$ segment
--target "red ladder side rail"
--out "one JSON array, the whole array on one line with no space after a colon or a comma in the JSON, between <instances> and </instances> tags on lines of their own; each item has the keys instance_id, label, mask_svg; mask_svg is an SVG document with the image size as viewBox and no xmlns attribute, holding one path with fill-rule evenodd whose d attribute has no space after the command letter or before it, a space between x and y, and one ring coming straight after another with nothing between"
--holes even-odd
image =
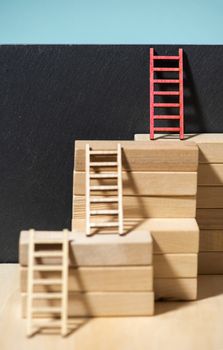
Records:
<instances>
[{"instance_id":1,"label":"red ladder side rail","mask_svg":"<svg viewBox=\"0 0 223 350\"><path fill-rule=\"evenodd\" d=\"M180 140L184 139L184 112L183 89L183 50L179 48L179 52L178 56L158 56L154 55L154 49L150 47L150 139L153 140L155 131L160 132L179 132ZM157 119L162 120L179 120L179 127L155 127L153 122ZM178 115L157 115L154 113L156 107L163 108L172 107L180 109ZM163 71L175 72L179 72L179 79L155 79L154 72L165 72ZM158 103L154 102L156 95L163 96L179 96L179 103ZM179 67L154 67L154 60L162 60L166 61L171 60L175 60L179 62ZM178 91L159 91L155 90L154 85L158 83L161 84L178 84Z\"/></svg>"},{"instance_id":2,"label":"red ladder side rail","mask_svg":"<svg viewBox=\"0 0 223 350\"><path fill-rule=\"evenodd\" d=\"M180 109L179 107L180 115L180 139L183 140L184 138L184 99L183 78L183 50L181 49L179 49L179 93L180 91L179 99Z\"/></svg>"},{"instance_id":3,"label":"red ladder side rail","mask_svg":"<svg viewBox=\"0 0 223 350\"><path fill-rule=\"evenodd\" d=\"M154 138L154 49L152 48L150 48L150 139L153 140Z\"/></svg>"}]
</instances>

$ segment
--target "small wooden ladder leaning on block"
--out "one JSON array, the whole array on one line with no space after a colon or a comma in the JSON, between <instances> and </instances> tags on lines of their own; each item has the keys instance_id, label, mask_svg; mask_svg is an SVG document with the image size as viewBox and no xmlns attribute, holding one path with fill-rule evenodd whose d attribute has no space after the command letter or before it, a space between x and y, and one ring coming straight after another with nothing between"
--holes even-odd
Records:
<instances>
[{"instance_id":1,"label":"small wooden ladder leaning on block","mask_svg":"<svg viewBox=\"0 0 223 350\"><path fill-rule=\"evenodd\" d=\"M63 336L67 335L68 291L68 231L64 229L61 233L61 239L51 239L53 240L39 239L35 238L35 230L30 230L28 257L28 272L27 317L27 336L31 336L35 333L34 326L34 320L38 326L38 329L54 327L53 328L61 327L61 335ZM39 277L36 277L35 273L44 273L50 271L59 271L61 274L61 278L57 279ZM46 259L55 258L61 260L61 264L45 264L42 262L36 262L36 260ZM56 317L57 315L57 319L53 318L50 322L45 322L40 318L45 314L49 314ZM60 293L50 292L50 286L52 285L59 285L61 290ZM45 286L49 291L44 293L35 291L36 286ZM35 301L44 301L49 302L49 306L35 306ZM60 306L56 307L50 305L53 300L59 300ZM56 246L60 247L57 250L50 248ZM45 245L48 249L40 249ZM38 318L34 316L38 314Z\"/></svg>"},{"instance_id":2,"label":"small wooden ladder leaning on block","mask_svg":"<svg viewBox=\"0 0 223 350\"><path fill-rule=\"evenodd\" d=\"M184 138L184 101L183 64L183 50L179 48L179 52L177 56L171 56L166 55L164 56L154 55L154 49L150 47L150 139L153 141L155 132L179 132L180 139L183 140ZM154 125L156 121L161 121L164 120L173 120L178 121L179 126L175 127L162 127ZM157 108L161 109L161 111L166 110L176 109L178 110L177 114L169 114L171 113L160 114L154 113ZM171 74L172 78L171 79L167 78L163 79L155 77L155 74L164 73L168 72ZM160 97L169 99L170 98L176 98L178 102L158 102ZM159 66L155 65L155 62L165 63L165 66ZM168 65L164 62L175 62L175 66ZM161 90L154 89L156 85L161 85ZM173 78L173 73L177 75L177 77ZM171 89L167 88L171 86L173 87ZM174 88L173 86L178 86Z\"/></svg>"},{"instance_id":3,"label":"small wooden ladder leaning on block","mask_svg":"<svg viewBox=\"0 0 223 350\"><path fill-rule=\"evenodd\" d=\"M89 144L86 144L85 160L86 178L86 235L91 235L94 228L98 229L103 228L117 228L118 233L121 235L124 233L123 228L123 215L122 192L122 151L120 143L117 146L117 150L92 150ZM113 218L117 217L116 221L112 220L112 221L99 220L99 218L106 215ZM107 185L92 185L92 181L107 181ZM97 191L104 192L104 195L92 195L92 193L96 193ZM97 208L106 204L106 209L101 209ZM114 209L107 209L109 205ZM97 209L92 209L95 204ZM91 221L97 216L97 220ZM108 181L113 182L112 186ZM116 210L114 207L115 203L116 205Z\"/></svg>"}]
</instances>

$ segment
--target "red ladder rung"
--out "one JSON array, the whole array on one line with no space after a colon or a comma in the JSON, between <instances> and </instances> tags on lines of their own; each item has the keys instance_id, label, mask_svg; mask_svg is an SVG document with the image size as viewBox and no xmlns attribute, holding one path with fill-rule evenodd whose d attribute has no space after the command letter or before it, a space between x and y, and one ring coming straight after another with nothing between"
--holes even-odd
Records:
<instances>
[{"instance_id":1,"label":"red ladder rung","mask_svg":"<svg viewBox=\"0 0 223 350\"><path fill-rule=\"evenodd\" d=\"M179 56L153 56L153 59L156 60L179 60Z\"/></svg>"},{"instance_id":2,"label":"red ladder rung","mask_svg":"<svg viewBox=\"0 0 223 350\"><path fill-rule=\"evenodd\" d=\"M173 72L178 72L179 70L179 68L164 67L156 67L155 66L154 71L160 72L158 71L164 72L162 71Z\"/></svg>"},{"instance_id":3,"label":"red ladder rung","mask_svg":"<svg viewBox=\"0 0 223 350\"><path fill-rule=\"evenodd\" d=\"M180 130L180 128L178 127L154 127L154 131L159 131L157 132L161 131L160 132L164 131L165 133L165 131L174 132L179 132Z\"/></svg>"},{"instance_id":4,"label":"red ladder rung","mask_svg":"<svg viewBox=\"0 0 223 350\"><path fill-rule=\"evenodd\" d=\"M153 106L156 107L178 107L181 105L178 103L154 103Z\"/></svg>"},{"instance_id":5,"label":"red ladder rung","mask_svg":"<svg viewBox=\"0 0 223 350\"><path fill-rule=\"evenodd\" d=\"M162 95L171 96L175 96L179 95L179 91L154 91L154 95Z\"/></svg>"},{"instance_id":6,"label":"red ladder rung","mask_svg":"<svg viewBox=\"0 0 223 350\"><path fill-rule=\"evenodd\" d=\"M176 115L154 115L154 119L164 120L165 118L165 120L168 119L175 120L179 120L180 118L180 116Z\"/></svg>"},{"instance_id":7,"label":"red ladder rung","mask_svg":"<svg viewBox=\"0 0 223 350\"><path fill-rule=\"evenodd\" d=\"M180 82L179 79L154 79L153 82L156 83L179 83Z\"/></svg>"}]
</instances>

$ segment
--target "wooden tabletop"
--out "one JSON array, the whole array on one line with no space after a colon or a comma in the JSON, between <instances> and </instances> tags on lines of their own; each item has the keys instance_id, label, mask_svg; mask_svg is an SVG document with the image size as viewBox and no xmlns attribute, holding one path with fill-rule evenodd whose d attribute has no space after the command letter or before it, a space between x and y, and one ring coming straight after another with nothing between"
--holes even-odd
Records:
<instances>
[{"instance_id":1,"label":"wooden tabletop","mask_svg":"<svg viewBox=\"0 0 223 350\"><path fill-rule=\"evenodd\" d=\"M156 303L156 307L155 316L149 317L109 318L86 319L72 320L71 325L72 330L70 335L66 338L62 338L51 330L45 331L44 334L37 334L31 339L26 339L26 320L21 319L19 281L19 266L16 264L0 264L0 349L5 350L37 350L41 349L48 350L89 350L158 350L162 349L181 350L223 350L223 276L199 276L199 297L198 301L192 302L163 302Z\"/></svg>"}]
</instances>

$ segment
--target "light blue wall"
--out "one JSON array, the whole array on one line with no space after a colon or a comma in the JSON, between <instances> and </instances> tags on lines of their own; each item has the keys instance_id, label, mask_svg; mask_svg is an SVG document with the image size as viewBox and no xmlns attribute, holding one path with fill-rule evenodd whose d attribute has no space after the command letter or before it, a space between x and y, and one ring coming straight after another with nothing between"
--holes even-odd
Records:
<instances>
[{"instance_id":1,"label":"light blue wall","mask_svg":"<svg viewBox=\"0 0 223 350\"><path fill-rule=\"evenodd\" d=\"M31 44L43 43L48 44L64 43L75 44L173 44L223 44L223 0L141 0L34 0L0 0L0 44L20 43Z\"/></svg>"}]
</instances>

